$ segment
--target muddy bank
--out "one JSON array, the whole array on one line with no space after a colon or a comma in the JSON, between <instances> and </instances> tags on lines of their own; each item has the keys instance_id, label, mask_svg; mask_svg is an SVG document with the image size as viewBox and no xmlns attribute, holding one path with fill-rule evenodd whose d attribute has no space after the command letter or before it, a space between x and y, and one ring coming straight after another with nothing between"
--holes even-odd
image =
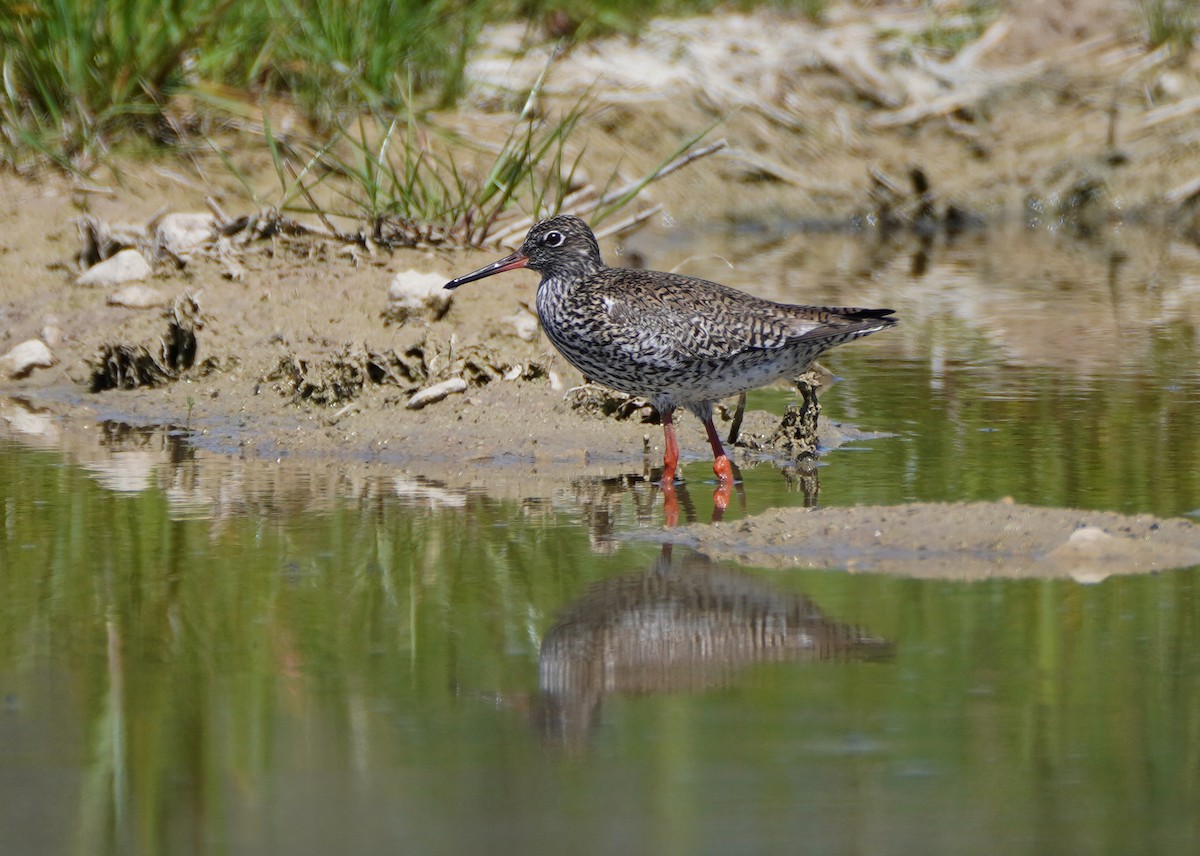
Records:
<instances>
[{"instance_id":1,"label":"muddy bank","mask_svg":"<svg viewBox=\"0 0 1200 856\"><path fill-rule=\"evenodd\" d=\"M831 568L925 578L972 580L992 578L1042 578L1069 577L1083 583L1096 583L1113 574L1143 573L1200 565L1200 527L1185 519L1162 520L1149 515L1129 516L1114 513L1025 506L1007 502L987 503L915 503L902 506L775 510L738 522L686 527L677 530L678 541L719 560L730 560L761 567Z\"/></svg>"},{"instance_id":2,"label":"muddy bank","mask_svg":"<svg viewBox=\"0 0 1200 856\"><path fill-rule=\"evenodd\" d=\"M1092 0L1018 0L974 17L960 4L828 4L821 23L767 11L655 22L635 39L611 38L575 47L552 65L547 98L572 99L587 91L603 106L604 152L635 159L714 121L731 147L709 166L688 176L686 201L664 188L667 210L673 217L746 219L754 222L857 217L874 226L924 210L936 219L952 208L990 220L1006 216L1089 232L1158 207L1193 230L1200 150L1192 130L1200 104L1200 65L1196 53L1149 48L1136 5ZM493 29L469 69L473 103L485 108L510 101L544 71L555 46L528 44L526 28L510 26ZM929 181L924 190L907 180L915 166ZM468 131L480 125L464 117L460 125Z\"/></svg>"},{"instance_id":3,"label":"muddy bank","mask_svg":"<svg viewBox=\"0 0 1200 856\"><path fill-rule=\"evenodd\" d=\"M520 501L528 515L572 514L589 530L594 550L608 553L634 530L636 538L689 546L714 559L768 568L816 568L969 581L996 578L1068 578L1092 584L1111 576L1200 565L1200 526L1188 520L1014 504L1010 501L809 509L774 509L739 520L662 529L662 505L653 462L646 461L641 473L627 461L597 462L586 457L555 462L535 457L499 460L490 452L459 462L450 455L405 461L403 456L365 458L341 453L267 456L235 445L221 450L222 439L169 428L141 428L118 422L86 422L87 409L74 409L69 416L9 400L0 402L0 440L60 452L107 490L130 495L153 489L163 493L171 516L208 518L216 530L242 515L287 515L298 509L329 509L348 502L398 501L424 509L470 510L493 500Z\"/></svg>"}]
</instances>

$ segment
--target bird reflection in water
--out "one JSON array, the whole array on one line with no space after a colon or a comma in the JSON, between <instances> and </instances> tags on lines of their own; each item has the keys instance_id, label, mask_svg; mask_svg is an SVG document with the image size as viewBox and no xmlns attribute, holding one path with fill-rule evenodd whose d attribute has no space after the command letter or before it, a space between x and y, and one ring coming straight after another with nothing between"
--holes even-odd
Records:
<instances>
[{"instance_id":1,"label":"bird reflection in water","mask_svg":"<svg viewBox=\"0 0 1200 856\"><path fill-rule=\"evenodd\" d=\"M587 529L592 550L598 553L611 553L621 541L617 533L630 525L630 514L635 527L646 528L658 526L657 499L662 495L662 525L672 529L681 523L690 524L701 522L701 513L685 482L676 482L664 491L658 477L658 471L648 467L643 474L631 473L613 477L585 477L572 480L571 489L582 520ZM809 462L795 462L788 464L771 464L780 470L789 491L803 494L803 507L815 507L819 494L819 470ZM710 522L722 522L729 504L730 489L740 511L746 511L746 493L737 466L738 480L731 486L719 484L715 489ZM725 493L724 501L716 494Z\"/></svg>"},{"instance_id":2,"label":"bird reflection in water","mask_svg":"<svg viewBox=\"0 0 1200 856\"><path fill-rule=\"evenodd\" d=\"M779 590L755 576L713 562L692 551L666 544L648 572L601 581L562 611L542 642L539 658L539 699L533 719L544 739L565 745L582 744L599 724L603 700L610 694L630 695L700 691L733 685L743 667L762 662L887 659L893 645L861 628L831 620L808 596Z\"/></svg>"}]
</instances>

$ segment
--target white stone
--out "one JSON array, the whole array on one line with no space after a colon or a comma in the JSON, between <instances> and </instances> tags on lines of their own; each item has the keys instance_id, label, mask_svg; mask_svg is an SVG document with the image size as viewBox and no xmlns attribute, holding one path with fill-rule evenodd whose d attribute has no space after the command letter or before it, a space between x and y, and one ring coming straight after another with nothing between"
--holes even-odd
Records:
<instances>
[{"instance_id":1,"label":"white stone","mask_svg":"<svg viewBox=\"0 0 1200 856\"><path fill-rule=\"evenodd\" d=\"M436 320L442 317L449 308L452 298L452 292L443 288L447 278L438 274L410 270L395 274L388 291L388 313L403 321L415 316Z\"/></svg>"},{"instance_id":2,"label":"white stone","mask_svg":"<svg viewBox=\"0 0 1200 856\"><path fill-rule=\"evenodd\" d=\"M161 292L149 286L143 285L132 285L124 288L108 297L108 304L134 309L147 309L166 305L168 301L167 297Z\"/></svg>"},{"instance_id":3,"label":"white stone","mask_svg":"<svg viewBox=\"0 0 1200 856\"><path fill-rule=\"evenodd\" d=\"M77 284L96 287L106 287L144 279L151 274L151 267L138 250L126 249L91 267L78 278Z\"/></svg>"},{"instance_id":4,"label":"white stone","mask_svg":"<svg viewBox=\"0 0 1200 856\"><path fill-rule=\"evenodd\" d=\"M52 353L47 345L39 339L31 339L16 345L0 358L0 364L8 376L12 378L21 378L27 376L36 368L41 368L53 366L55 361Z\"/></svg>"},{"instance_id":5,"label":"white stone","mask_svg":"<svg viewBox=\"0 0 1200 856\"><path fill-rule=\"evenodd\" d=\"M40 337L48 346L52 347L56 346L62 341L63 335L61 328L57 325L57 321L52 319L42 327L39 333Z\"/></svg>"},{"instance_id":6,"label":"white stone","mask_svg":"<svg viewBox=\"0 0 1200 856\"><path fill-rule=\"evenodd\" d=\"M1168 70L1162 73L1156 82L1155 88L1161 99L1175 101L1181 99L1186 93L1188 84L1185 76L1175 71Z\"/></svg>"},{"instance_id":7,"label":"white stone","mask_svg":"<svg viewBox=\"0 0 1200 856\"><path fill-rule=\"evenodd\" d=\"M514 314L501 319L505 323L510 325L515 336L530 343L535 339L538 329L538 318L523 308Z\"/></svg>"},{"instance_id":8,"label":"white stone","mask_svg":"<svg viewBox=\"0 0 1200 856\"><path fill-rule=\"evenodd\" d=\"M438 402L452 394L464 392L468 386L467 382L461 378L453 378L426 388L415 393L408 401L406 405L408 409L420 409L430 404Z\"/></svg>"},{"instance_id":9,"label":"white stone","mask_svg":"<svg viewBox=\"0 0 1200 856\"><path fill-rule=\"evenodd\" d=\"M200 212L195 213L173 213L163 216L158 222L155 232L155 238L157 245L167 252L179 257L186 257L206 242L216 238L217 224L216 219L212 214Z\"/></svg>"}]
</instances>

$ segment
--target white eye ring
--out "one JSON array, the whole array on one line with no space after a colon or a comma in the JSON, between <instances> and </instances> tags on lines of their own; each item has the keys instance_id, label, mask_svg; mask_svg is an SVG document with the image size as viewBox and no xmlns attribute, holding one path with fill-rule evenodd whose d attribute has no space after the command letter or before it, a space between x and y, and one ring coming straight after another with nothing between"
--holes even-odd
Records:
<instances>
[{"instance_id":1,"label":"white eye ring","mask_svg":"<svg viewBox=\"0 0 1200 856\"><path fill-rule=\"evenodd\" d=\"M549 247L558 247L562 245L564 241L564 234L558 231L549 231L543 238L543 244Z\"/></svg>"}]
</instances>

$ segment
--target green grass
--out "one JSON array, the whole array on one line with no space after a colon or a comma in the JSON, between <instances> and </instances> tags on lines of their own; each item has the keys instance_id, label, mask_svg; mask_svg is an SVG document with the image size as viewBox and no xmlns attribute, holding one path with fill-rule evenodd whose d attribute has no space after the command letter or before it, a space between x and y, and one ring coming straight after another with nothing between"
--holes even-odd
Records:
<instances>
[{"instance_id":1,"label":"green grass","mask_svg":"<svg viewBox=\"0 0 1200 856\"><path fill-rule=\"evenodd\" d=\"M361 103L388 108L399 106L407 88L432 95L439 105L449 104L461 93L467 52L474 43L487 11L485 4L468 0L264 0L245 4L255 15L254 20L237 29L256 43L262 32L274 33L276 40L267 56L258 55L241 82L249 84L266 73L273 87L293 94L305 111L314 116L333 103L352 107Z\"/></svg>"},{"instance_id":2,"label":"green grass","mask_svg":"<svg viewBox=\"0 0 1200 856\"><path fill-rule=\"evenodd\" d=\"M714 126L685 141L661 164L630 183L619 184L615 171L601 187L583 184L579 178L586 150L571 143L576 128L588 115L592 100L587 94L557 114L545 114L530 107L537 101L544 74L525 99L527 106L498 147L487 147L452 133L402 106L397 114L371 108L350 123L340 124L323 144L277 135L264 114L263 133L279 189L264 195L214 139L209 143L242 185L254 205L271 219L301 214L318 215L328 232L341 238L393 247L441 244L483 246L537 219L567 210L585 216L595 226L622 210L653 180L677 167L676 159L690 150L696 158L694 147Z\"/></svg>"},{"instance_id":3,"label":"green grass","mask_svg":"<svg viewBox=\"0 0 1200 856\"><path fill-rule=\"evenodd\" d=\"M453 153L457 148L468 159L470 145L405 110L398 116L375 110L360 115L351 123L337 126L329 140L319 145L293 139L279 140L269 122L264 122L264 135L279 186L278 193L267 197L256 190L250 178L238 172L232 159L213 143L226 165L234 171L257 207L282 213L319 215L332 232L348 237L349 229L334 222L359 224L362 239L389 246L411 246L422 243L484 244L497 221L515 207L544 212L555 212L572 187L579 157L567 155L567 138L586 110L586 101L580 101L555 121L525 115L518 120L486 169L463 169Z\"/></svg>"},{"instance_id":4,"label":"green grass","mask_svg":"<svg viewBox=\"0 0 1200 856\"><path fill-rule=\"evenodd\" d=\"M533 42L554 35L553 15L564 14L569 24L559 36L578 39L611 31L634 32L654 15L712 11L716 0L603 0L593 3L535 0L167 0L0 0L0 165L34 168L48 162L87 176L113 152L147 145L192 145L219 135L210 132L231 116L256 123L266 104L294 106L305 130L280 137L264 120L262 136L279 179L279 192L266 199L240 176L260 209L317 213L328 223L341 216L363 224L363 239L402 244L447 240L481 245L521 211L530 216L559 211L574 190L583 149L568 142L587 112L587 98L549 119L526 109L498 149L481 158L484 144L454 138L427 118L431 110L452 104L463 91L467 58L485 23L527 19ZM614 214L654 177L654 172L624 189L599 188L591 213L596 221ZM772 3L815 16L824 8L820 0ZM323 143L302 143L305 134Z\"/></svg>"},{"instance_id":5,"label":"green grass","mask_svg":"<svg viewBox=\"0 0 1200 856\"><path fill-rule=\"evenodd\" d=\"M1141 14L1149 45L1156 48L1163 45L1170 45L1176 52L1183 53L1190 51L1195 39L1200 20L1200 10L1195 0L1141 0Z\"/></svg>"},{"instance_id":6,"label":"green grass","mask_svg":"<svg viewBox=\"0 0 1200 856\"><path fill-rule=\"evenodd\" d=\"M125 0L109 4L101 0L54 0L44 3L0 0L0 69L3 75L3 98L0 102L0 121L10 157L28 149L47 155L65 166L88 167L118 129L143 126L160 115L163 104L186 80L189 53L204 49L233 0Z\"/></svg>"},{"instance_id":7,"label":"green grass","mask_svg":"<svg viewBox=\"0 0 1200 856\"><path fill-rule=\"evenodd\" d=\"M995 0L967 0L963 3L953 5L940 10L936 7L930 7L934 13L931 25L920 33L917 40L922 47L944 57L952 57L965 47L975 41L1000 14L1003 6Z\"/></svg>"},{"instance_id":8,"label":"green grass","mask_svg":"<svg viewBox=\"0 0 1200 856\"><path fill-rule=\"evenodd\" d=\"M0 107L4 138L0 155L12 163L32 153L50 157L62 165L86 171L108 148L129 135L159 137L171 97L192 94L209 101L281 96L291 98L309 117L328 122L339 112L356 110L364 104L390 109L398 104L401 82L410 81L436 103L450 103L461 91L467 51L475 40L486 6L475 0L81 0L0 0L0 67L4 76Z\"/></svg>"},{"instance_id":9,"label":"green grass","mask_svg":"<svg viewBox=\"0 0 1200 856\"><path fill-rule=\"evenodd\" d=\"M525 19L532 41L559 37L582 39L614 31L634 34L654 16L709 13L722 4L713 0L366 0L0 0L0 163L12 165L49 158L66 168L86 172L109 151L131 140L178 141L180 121L169 110L176 95L213 106L254 105L263 97L291 99L305 117L328 131L349 120L364 107L393 112L415 95L427 106L448 106L463 92L467 58L484 24ZM820 19L827 0L739 0L733 8L765 6Z\"/></svg>"}]
</instances>

